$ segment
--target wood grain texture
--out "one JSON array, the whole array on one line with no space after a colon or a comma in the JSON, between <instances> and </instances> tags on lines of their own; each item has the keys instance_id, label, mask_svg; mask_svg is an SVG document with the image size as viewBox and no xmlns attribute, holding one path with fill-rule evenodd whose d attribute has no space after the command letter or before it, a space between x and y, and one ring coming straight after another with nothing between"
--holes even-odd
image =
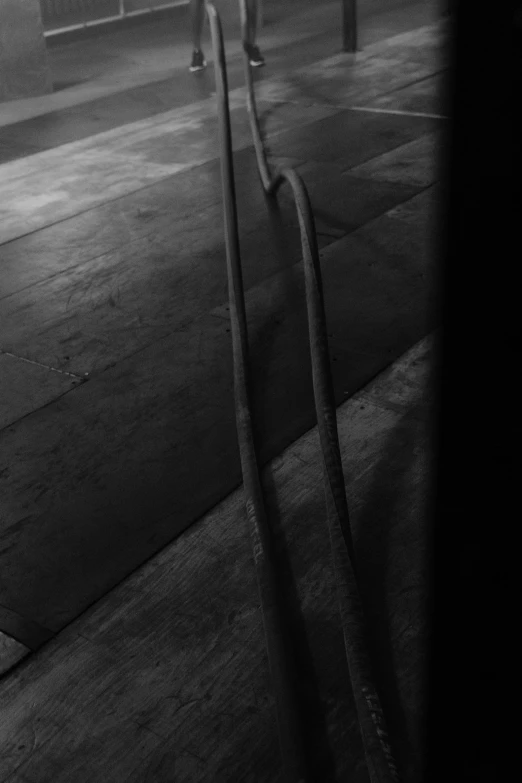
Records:
<instances>
[{"instance_id":1,"label":"wood grain texture","mask_svg":"<svg viewBox=\"0 0 522 783\"><path fill-rule=\"evenodd\" d=\"M81 383L81 379L26 361L15 356L3 353L0 349L0 429L5 427L56 399Z\"/></svg>"},{"instance_id":2,"label":"wood grain texture","mask_svg":"<svg viewBox=\"0 0 522 783\"><path fill-rule=\"evenodd\" d=\"M2 779L32 781L155 781L281 781L271 692L251 552L245 523L242 491L230 496L69 627L63 634L0 683L4 720L0 725L4 752L0 760ZM392 721L392 735L405 782L420 780L422 745L420 731L424 717L422 663L426 642L423 608L425 581L424 543L426 534L426 454L429 448L424 429L429 410L423 394L431 359L430 340L423 342L368 388L338 409L339 433L356 547L365 584L364 596L374 633L377 621L385 636L371 639L374 662ZM326 730L334 769L333 780L367 782L340 636L330 560L317 433L315 428L273 461L263 474L273 521L284 541L301 611L301 628L314 678L308 680L308 699L316 696L323 711L323 723L317 722L314 744ZM395 410L395 399L402 399L403 410Z\"/></svg>"},{"instance_id":3,"label":"wood grain texture","mask_svg":"<svg viewBox=\"0 0 522 783\"><path fill-rule=\"evenodd\" d=\"M289 131L269 140L267 146L271 155L279 156L292 155L300 159L331 163L335 163L341 172L345 172L372 159L436 130L441 121L418 117L408 117L397 115L384 115L346 110L330 120L319 120L311 126Z\"/></svg>"},{"instance_id":4,"label":"wood grain texture","mask_svg":"<svg viewBox=\"0 0 522 783\"><path fill-rule=\"evenodd\" d=\"M3 431L2 468L8 468L9 493L3 502L2 544L9 547L2 562L4 603L22 614L28 614L54 631L139 564L147 551L151 554L237 485L239 474L233 408L228 323L209 315L128 358L49 406ZM343 401L430 329L433 319L430 241L420 212L414 225L382 216L322 250L325 292L337 399ZM263 460L273 456L314 424L301 266L300 262L251 289L247 297L259 427Z\"/></svg>"},{"instance_id":5,"label":"wood grain texture","mask_svg":"<svg viewBox=\"0 0 522 783\"><path fill-rule=\"evenodd\" d=\"M0 681L0 778L8 783L215 781L280 781L279 756L263 635L241 492L222 500L240 481L234 419L227 312L213 268L217 247L217 198L218 167L215 162L173 175L96 211L88 198L79 207L90 211L0 248L14 272L2 306L19 296L17 331L22 333L24 308L36 332L38 307L49 329L48 347L72 332L59 323L68 292L90 340L98 308L106 335L98 371L88 383L1 432L0 474L8 483L0 539L0 600L57 630L87 610L54 640ZM394 746L405 783L420 781L424 708L422 678L427 631L423 612L430 434L426 422L431 401L424 388L432 343L422 343L367 388L365 384L437 323L431 220L438 189L381 183L345 175L335 180L343 199L336 200L320 172L344 171L434 131L432 121L397 118L383 122L351 112L313 114L315 130L289 128L300 111L264 103L268 130L281 118L270 151L301 161L317 207L336 401L355 395L339 412L340 437L375 670L390 721ZM307 727L317 762L331 765L331 779L367 783L339 630L326 527L317 434L312 430L269 465L264 474L270 508L295 585L292 622L300 635L303 694L307 704L321 707ZM243 246L252 268L247 299L251 336L256 407L263 462L269 460L314 425L301 267L283 240L276 247L282 266L258 251L260 228L254 220ZM342 83L347 61L331 58L332 93L318 68L299 83L304 103L350 100L403 84L434 67L427 31L417 37L410 64L385 47L368 54ZM185 270L169 292L162 271L171 243L168 227L174 183L181 183L178 218L198 213L197 194L204 192L200 213L209 216L210 243L198 245L198 285L208 291L207 310L186 323L165 310L166 299L182 311L185 297L198 307L182 246ZM162 128L151 132L157 146L148 147L146 126L131 129L127 165L143 156L152 182L161 167ZM125 320L150 280L150 300L163 306L143 313L152 322L151 345ZM134 298L120 322L114 295L119 273ZM249 192L250 174L239 200L252 213L260 198ZM209 151L204 131L195 134L194 158ZM277 102L280 83L260 83L266 99ZM41 220L54 220L68 199L62 194ZM298 93L292 76L282 86L292 101ZM106 178L117 190L121 159ZM93 185L102 174L102 157L93 163ZM247 132L245 115L237 115L240 141ZM100 140L107 153L122 135ZM401 192L399 203L387 204L388 195ZM340 200L352 198L349 218ZM40 236L42 268L35 270ZM107 368L110 350L120 360Z\"/></svg>"},{"instance_id":6,"label":"wood grain texture","mask_svg":"<svg viewBox=\"0 0 522 783\"><path fill-rule=\"evenodd\" d=\"M376 97L362 103L366 106L394 111L416 112L439 115L449 117L449 110L447 92L449 79L447 75L437 74L388 94Z\"/></svg>"},{"instance_id":7,"label":"wood grain texture","mask_svg":"<svg viewBox=\"0 0 522 783\"><path fill-rule=\"evenodd\" d=\"M446 66L443 27L438 25L431 25L378 42L355 54L341 53L295 70L286 78L262 81L255 87L260 99L307 102L322 105L348 106L371 100L382 94L390 93L417 81L430 77Z\"/></svg>"},{"instance_id":8,"label":"wood grain texture","mask_svg":"<svg viewBox=\"0 0 522 783\"><path fill-rule=\"evenodd\" d=\"M150 194L142 202L134 196L117 210L113 244L122 239L123 223L127 236L120 246L82 262L4 299L0 313L1 344L3 349L53 367L80 375L101 371L189 323L227 299L227 283L219 180L207 189L216 196L213 204L209 194L205 206L182 196L188 189L201 183L200 175L193 181L187 180L183 190L173 182L171 188ZM256 175L251 156L238 159L238 199L245 287L249 287L299 261L301 249L296 213L289 192L282 193L276 205L266 200L260 187L252 188L252 180ZM415 188L388 185L329 175L318 168L304 172L312 194L320 243L323 247L413 195ZM91 216L91 253L95 253L106 240L97 240L95 216ZM172 216L168 208L169 198L177 202L180 214ZM107 215L98 214L98 224L107 225ZM69 235L73 230L66 226L61 236ZM186 209L195 207L189 217ZM71 264L74 250L66 263Z\"/></svg>"},{"instance_id":9,"label":"wood grain texture","mask_svg":"<svg viewBox=\"0 0 522 783\"><path fill-rule=\"evenodd\" d=\"M419 406L432 411L435 403L436 389L434 374L437 352L437 340L440 334L436 331L431 335L418 343L409 350L404 360L400 360L394 363L384 372L380 374L366 387L355 395L354 399L366 400L376 405L380 405L400 413L409 411L412 416ZM418 380L422 376L422 383Z\"/></svg>"},{"instance_id":10,"label":"wood grain texture","mask_svg":"<svg viewBox=\"0 0 522 783\"><path fill-rule=\"evenodd\" d=\"M420 186L426 188L435 183L440 175L438 168L439 151L440 147L438 136L434 134L426 134L418 139L386 153L350 170L351 175L380 181L393 182Z\"/></svg>"},{"instance_id":11,"label":"wood grain texture","mask_svg":"<svg viewBox=\"0 0 522 783\"><path fill-rule=\"evenodd\" d=\"M52 225L3 245L0 249L0 263L2 271L0 294L5 297L60 274L66 273L80 264L126 248L135 242L149 238L156 233L161 237L170 238L185 227L193 215L205 215L207 209L221 203L219 160L214 160L149 187ZM243 150L235 155L239 193L243 198L249 189L251 198L261 198L259 188L248 187L246 179L256 174L253 150ZM284 157L275 162L281 165L293 165L301 163L298 159Z\"/></svg>"},{"instance_id":12,"label":"wood grain texture","mask_svg":"<svg viewBox=\"0 0 522 783\"><path fill-rule=\"evenodd\" d=\"M29 654L30 649L11 637L0 631L0 676L11 669L14 665L18 663Z\"/></svg>"},{"instance_id":13,"label":"wood grain texture","mask_svg":"<svg viewBox=\"0 0 522 783\"><path fill-rule=\"evenodd\" d=\"M219 157L215 99L208 99L199 103L189 105L46 151L2 165L0 196L2 200L0 242L5 242L145 187L187 169ZM266 132L270 135L304 122L334 114L339 110L326 107L286 107L280 112L271 104ZM234 148L238 150L252 145L243 92L231 98L231 110L234 129Z\"/></svg>"},{"instance_id":14,"label":"wood grain texture","mask_svg":"<svg viewBox=\"0 0 522 783\"><path fill-rule=\"evenodd\" d=\"M218 161L212 161L146 188L52 225L3 245L0 249L1 270L0 297L8 295L73 267L82 262L126 246L134 240L163 232L170 223L178 232L191 214L203 214L207 206L220 203L221 187ZM275 165L302 161L332 164L330 172L335 176L348 169L411 141L433 129L433 122L427 120L343 112L330 123L315 123L309 132L305 127L295 132L283 133L277 144L270 142L271 158ZM257 209L262 208L260 188L252 188L252 177L257 178L252 149L237 152L235 157L237 170L239 203L247 198ZM327 196L330 204L334 205L333 192L318 184L325 179L325 170L315 166L315 174L308 168L302 172L313 196L322 200ZM356 209L358 199L351 199L349 206ZM346 209L342 221L350 220ZM323 144L326 136L329 140L328 145ZM30 179L30 168L26 176Z\"/></svg>"},{"instance_id":15,"label":"wood grain texture","mask_svg":"<svg viewBox=\"0 0 522 783\"><path fill-rule=\"evenodd\" d=\"M218 157L214 98L181 107L74 142L21 159L4 164L0 196L2 201L0 241L4 242L144 187L185 169ZM261 80L257 86L259 106L266 119L264 131L270 137L284 130L336 114L341 106L369 100L432 75L439 67L437 59L440 32L434 27L389 40L386 44L356 56L339 55L273 79ZM235 149L241 149L251 144L245 107L244 87L230 92ZM294 151L286 154L300 155Z\"/></svg>"}]
</instances>

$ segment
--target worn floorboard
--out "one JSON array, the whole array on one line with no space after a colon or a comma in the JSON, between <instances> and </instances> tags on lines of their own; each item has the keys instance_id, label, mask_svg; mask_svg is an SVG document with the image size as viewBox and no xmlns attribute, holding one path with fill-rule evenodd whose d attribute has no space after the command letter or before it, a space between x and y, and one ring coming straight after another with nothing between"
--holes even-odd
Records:
<instances>
[{"instance_id":1,"label":"worn floorboard","mask_svg":"<svg viewBox=\"0 0 522 783\"><path fill-rule=\"evenodd\" d=\"M275 80L260 81L256 89L260 99L269 100L299 101L303 105L309 104L347 106L369 101L377 97L400 89L431 76L446 67L444 52L445 44L441 25L432 25L388 39L355 54L337 54L314 64L305 66Z\"/></svg>"},{"instance_id":2,"label":"worn floorboard","mask_svg":"<svg viewBox=\"0 0 522 783\"><path fill-rule=\"evenodd\" d=\"M108 202L162 180L172 175L219 157L217 122L215 100L211 99L157 116L6 164L2 168L0 242L5 242L98 205ZM290 105L279 111L271 105L267 133L282 132L293 125L323 116L331 115L339 110L327 107L300 108ZM231 102L235 150L252 145L242 91Z\"/></svg>"},{"instance_id":3,"label":"worn floorboard","mask_svg":"<svg viewBox=\"0 0 522 783\"><path fill-rule=\"evenodd\" d=\"M49 213L51 225L7 242L0 247L0 262L2 269L0 296L5 296L111 250L125 246L133 240L160 230L164 224L176 222L176 227L189 216L221 201L219 163L215 160L97 207L93 207L68 219L62 213L62 201L67 201L65 192ZM295 132L283 133L280 140L268 143L274 163L311 162L332 163L334 172L339 173L407 143L433 129L433 121L423 119L369 115L346 111L330 124L315 123L310 133L304 127ZM261 202L261 192L255 171L253 153L251 149L235 153L240 205L246 196L258 206ZM315 173L303 172L313 197L317 198L318 182L326 176L317 166ZM21 234L26 233L27 226L24 221L20 226ZM320 141L325 135L330 139L327 147ZM264 125L270 120L263 111L261 115ZM36 209L34 220L44 221ZM30 167L25 175L32 184ZM11 219L17 224L18 218L14 212ZM351 219L347 209L343 220ZM66 204L65 208L70 211L74 208ZM54 178L59 183L59 171Z\"/></svg>"},{"instance_id":4,"label":"worn floorboard","mask_svg":"<svg viewBox=\"0 0 522 783\"><path fill-rule=\"evenodd\" d=\"M78 265L124 248L132 243L149 237L155 232L171 235L175 231L187 226L188 219L195 215L204 215L208 209L221 203L220 161L214 160L137 192L55 223L4 244L0 249L0 262L2 270L0 295L8 296L54 276L66 273ZM236 171L253 177L255 163L252 150L243 150L235 155ZM281 164L295 165L299 160L286 158L276 161ZM250 188L259 199L261 188ZM238 176L238 187L244 179ZM243 185L243 193L248 185Z\"/></svg>"},{"instance_id":5,"label":"worn floorboard","mask_svg":"<svg viewBox=\"0 0 522 783\"><path fill-rule=\"evenodd\" d=\"M214 99L207 98L197 103L184 106L45 151L4 164L0 196L2 200L0 241L4 242L91 207L111 200L217 156L217 135ZM332 103L348 105L364 98L365 103L430 75L439 67L437 51L441 34L437 25L392 40L385 49L381 47L356 56L340 55L272 79L260 79L257 89L261 109L266 102L272 104L267 116L266 134L276 134L290 126L301 125L339 112ZM235 145L238 150L251 143L244 105L244 88L238 88L230 92ZM406 41L414 52L422 52L422 56L403 55ZM299 101L299 108L292 105Z\"/></svg>"},{"instance_id":6,"label":"worn floorboard","mask_svg":"<svg viewBox=\"0 0 522 783\"><path fill-rule=\"evenodd\" d=\"M7 470L10 492L3 505L2 603L56 631L231 490L240 482L233 410L230 341L226 319L208 315L121 362L68 395L3 431L2 468ZM415 224L388 217L379 218L323 249L324 283L337 398L340 403L430 330L434 318L433 261L427 224L430 216L420 210ZM302 273L300 262L251 289L247 294L259 426L264 460L274 456L314 423L306 334Z\"/></svg>"},{"instance_id":7,"label":"worn floorboard","mask_svg":"<svg viewBox=\"0 0 522 783\"><path fill-rule=\"evenodd\" d=\"M0 312L1 345L3 349L53 367L82 375L98 372L165 336L227 300L227 289L222 205L218 202L192 213L188 221L185 207L180 209L181 216L171 217L165 203L169 196L156 194L155 208L148 213L146 205L121 206L120 213L126 221L128 240L110 252L97 255L4 299ZM295 211L289 193L283 193L275 205L265 200L249 155L245 167L237 166L240 228L245 287L249 287L300 260L301 246ZM310 187L320 244L324 246L417 193L416 186L381 184L339 175L318 181L321 172L319 168L304 175ZM96 253L95 228L93 224L92 253ZM173 181L171 193L173 200L178 192ZM106 216L99 214L99 223L106 225ZM115 234L121 239L120 226L116 225Z\"/></svg>"},{"instance_id":8,"label":"worn floorboard","mask_svg":"<svg viewBox=\"0 0 522 783\"><path fill-rule=\"evenodd\" d=\"M438 166L438 134L427 134L417 139L374 158L350 170L351 176L361 177L383 182L399 182L403 184L415 185L426 188L433 184L439 177Z\"/></svg>"},{"instance_id":9,"label":"worn floorboard","mask_svg":"<svg viewBox=\"0 0 522 783\"><path fill-rule=\"evenodd\" d=\"M449 111L447 91L448 87L449 77L438 74L402 88L389 94L376 97L367 101L364 105L382 110L432 114L448 117Z\"/></svg>"},{"instance_id":10,"label":"worn floorboard","mask_svg":"<svg viewBox=\"0 0 522 783\"><path fill-rule=\"evenodd\" d=\"M335 163L340 171L346 171L371 159L413 141L421 136L436 130L437 121L425 118L367 113L346 110L336 115L331 122L322 120L316 122L308 129L305 125L302 129L288 131L269 140L267 145L271 154L277 156L292 155L300 159Z\"/></svg>"},{"instance_id":11,"label":"worn floorboard","mask_svg":"<svg viewBox=\"0 0 522 783\"><path fill-rule=\"evenodd\" d=\"M13 638L0 631L0 676L11 669L12 667L29 654L30 650L24 645Z\"/></svg>"},{"instance_id":12,"label":"worn floorboard","mask_svg":"<svg viewBox=\"0 0 522 783\"><path fill-rule=\"evenodd\" d=\"M57 632L235 488L240 480L234 418L219 171L214 99L210 99L2 165L3 232L0 236L2 346L4 408L0 473L4 486L0 529L0 602L26 619ZM321 249L336 398L341 404L437 323L432 217L441 196L432 162L442 123L429 118L346 109L363 93L366 101L411 90L410 97L429 96L440 48L437 33L426 29L352 58L344 54L278 79L261 78L259 107L272 161L298 166L310 189ZM297 222L288 191L282 190L276 207L265 201L257 179L242 89L232 92L242 253L244 258L258 428L263 463L272 458L314 424ZM127 777L141 782L150 739L138 731ZM242 758L243 740L213 767L217 779ZM60 773L59 747L39 761L53 783ZM65 765L81 778L80 744ZM122 769L117 741L107 769ZM189 756L176 762L190 780ZM167 774L167 767L145 772L152 779ZM422 81L410 84L413 70Z\"/></svg>"},{"instance_id":13,"label":"worn floorboard","mask_svg":"<svg viewBox=\"0 0 522 783\"><path fill-rule=\"evenodd\" d=\"M52 368L39 365L0 351L0 430L69 391L81 382L81 378L60 372Z\"/></svg>"},{"instance_id":14,"label":"worn floorboard","mask_svg":"<svg viewBox=\"0 0 522 783\"><path fill-rule=\"evenodd\" d=\"M170 61L172 70L168 78L149 82L125 89L121 89L121 82L126 73L120 74L111 94L98 97L73 106L68 106L0 127L0 161L3 163L93 135L210 97L215 91L213 67L196 78L187 72L186 63L180 68L172 62L172 40L160 54L163 63ZM325 52L331 52L332 30L315 26L315 37L307 39L305 46L302 40L287 41L284 46L269 47L267 70L256 77L259 81L273 80L296 69L304 71L303 60L310 64L324 58ZM404 51L408 51L408 56L419 59L419 49L425 63L429 61L439 67L443 54L438 40L440 26L414 31L388 39L386 46L380 41L369 45L365 40L363 51L358 53L357 58L393 53L395 58L404 56ZM227 44L228 80L231 91L244 84L243 63L235 41L232 48ZM91 41L90 51L84 53L84 63L73 63L78 69L76 88L83 89L86 74L92 78L93 58L107 58L107 44L96 51ZM52 51L52 60L58 59L62 76L56 75L54 103L63 95L63 74L71 78L71 47L62 47L60 53ZM135 51L131 61L125 65L135 68L136 56ZM142 72L150 63L141 61ZM149 43L153 48L159 44L154 40ZM390 24L389 14L382 22ZM362 34L365 39L368 32L362 28ZM344 54L344 62L351 62Z\"/></svg>"},{"instance_id":15,"label":"worn floorboard","mask_svg":"<svg viewBox=\"0 0 522 783\"><path fill-rule=\"evenodd\" d=\"M201 111L190 107L181 111L195 116L180 117L132 132L127 125L124 133L112 131L85 142L78 142L5 165L3 171L0 241L6 242L143 188L218 157L217 127L212 105L212 117L208 106L208 116L200 117ZM341 169L356 165L412 140L434 128L433 121L422 118L410 118L353 112L314 106L307 110L289 104L285 106L271 103L265 112L260 105L262 121L270 155L310 160L337 161ZM252 146L245 108L241 107L233 112L235 149ZM293 126L300 125L299 129L289 130L293 112ZM326 113L331 119L318 122ZM309 131L303 111L308 114Z\"/></svg>"},{"instance_id":16,"label":"worn floorboard","mask_svg":"<svg viewBox=\"0 0 522 783\"><path fill-rule=\"evenodd\" d=\"M241 490L230 496L40 651L0 681L2 707L0 777L6 781L85 783L95 780L166 783L170 781L281 781L271 689ZM424 611L426 580L425 544L427 511L430 396L426 394L432 351L432 338L416 345L408 354L338 410L339 434L364 602L370 623L372 657L390 722L391 738L405 783L420 781L424 714L423 663L427 642ZM315 674L301 694L306 703L322 706L322 717L313 728L314 758L332 762L335 780L368 783L344 658L329 552L317 432L313 430L291 446L264 471L272 523L284 539L288 566L294 577L301 615L293 615L306 653L299 664ZM332 754L321 757L319 738L327 735Z\"/></svg>"}]
</instances>

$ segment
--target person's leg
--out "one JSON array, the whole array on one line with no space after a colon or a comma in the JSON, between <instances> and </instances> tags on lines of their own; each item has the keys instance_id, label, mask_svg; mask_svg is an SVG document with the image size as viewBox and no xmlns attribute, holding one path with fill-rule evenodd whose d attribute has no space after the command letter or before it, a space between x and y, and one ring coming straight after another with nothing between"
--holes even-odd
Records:
<instances>
[{"instance_id":1,"label":"person's leg","mask_svg":"<svg viewBox=\"0 0 522 783\"><path fill-rule=\"evenodd\" d=\"M205 4L205 0L190 0L190 10L191 18L192 38L193 48L196 52L201 50L201 42L205 10L204 6Z\"/></svg>"},{"instance_id":2,"label":"person's leg","mask_svg":"<svg viewBox=\"0 0 522 783\"><path fill-rule=\"evenodd\" d=\"M189 69L194 72L206 68L206 62L201 47L201 43L203 27L205 15L205 0L190 0L190 8L193 50L191 64Z\"/></svg>"},{"instance_id":3,"label":"person's leg","mask_svg":"<svg viewBox=\"0 0 522 783\"><path fill-rule=\"evenodd\" d=\"M246 0L247 16L247 27L248 43L254 46L256 42L257 22L257 0Z\"/></svg>"},{"instance_id":4,"label":"person's leg","mask_svg":"<svg viewBox=\"0 0 522 783\"><path fill-rule=\"evenodd\" d=\"M249 56L251 65L257 67L264 65L264 59L259 50L256 44L257 22L257 0L246 0L247 20L247 35L246 50Z\"/></svg>"}]
</instances>

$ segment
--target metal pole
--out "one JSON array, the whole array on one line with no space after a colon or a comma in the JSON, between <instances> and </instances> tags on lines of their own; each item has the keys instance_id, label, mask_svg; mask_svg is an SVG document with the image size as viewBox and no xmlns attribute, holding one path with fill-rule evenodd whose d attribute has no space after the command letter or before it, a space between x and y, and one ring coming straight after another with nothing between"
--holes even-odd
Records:
<instances>
[{"instance_id":1,"label":"metal pole","mask_svg":"<svg viewBox=\"0 0 522 783\"><path fill-rule=\"evenodd\" d=\"M343 51L355 53L357 49L357 0L341 0L342 8L342 27Z\"/></svg>"}]
</instances>

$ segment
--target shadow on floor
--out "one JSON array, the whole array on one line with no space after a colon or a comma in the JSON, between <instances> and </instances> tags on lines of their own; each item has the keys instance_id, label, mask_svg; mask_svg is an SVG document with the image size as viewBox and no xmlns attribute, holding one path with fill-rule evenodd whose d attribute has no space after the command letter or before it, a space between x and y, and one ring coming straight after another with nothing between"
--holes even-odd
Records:
<instances>
[{"instance_id":1,"label":"shadow on floor","mask_svg":"<svg viewBox=\"0 0 522 783\"><path fill-rule=\"evenodd\" d=\"M390 434L379 461L362 490L362 505L353 515L356 529L355 537L361 595L368 623L368 635L374 673L387 721L390 739L402 779L407 783L419 783L422 779L423 769L425 718L425 662L428 644L426 623L428 522L427 517L427 472L426 459L430 446L426 425L426 409L422 404L405 414Z\"/></svg>"}]
</instances>

